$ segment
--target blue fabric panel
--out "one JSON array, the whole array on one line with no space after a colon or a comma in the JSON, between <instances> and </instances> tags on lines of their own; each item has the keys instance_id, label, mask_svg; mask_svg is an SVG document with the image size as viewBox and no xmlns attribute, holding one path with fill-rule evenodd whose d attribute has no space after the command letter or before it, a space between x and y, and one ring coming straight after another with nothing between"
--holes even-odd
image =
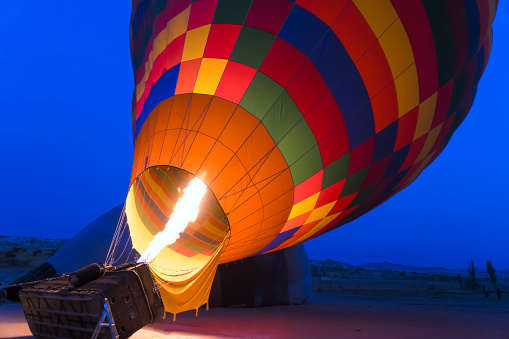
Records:
<instances>
[{"instance_id":1,"label":"blue fabric panel","mask_svg":"<svg viewBox=\"0 0 509 339\"><path fill-rule=\"evenodd\" d=\"M399 171L405 160L411 145L412 144L410 144L393 153L389 164L384 174L383 179L385 179L394 175Z\"/></svg>"},{"instance_id":2,"label":"blue fabric panel","mask_svg":"<svg viewBox=\"0 0 509 339\"><path fill-rule=\"evenodd\" d=\"M161 102L169 98L175 94L176 85L180 68L180 64L177 65L166 71L152 87L142 110L136 122L136 126L135 139L144 123L151 111Z\"/></svg>"},{"instance_id":3,"label":"blue fabric panel","mask_svg":"<svg viewBox=\"0 0 509 339\"><path fill-rule=\"evenodd\" d=\"M264 248L258 252L252 255L258 255L266 252L271 250L275 248L284 242L292 236L300 227L296 227L292 229L279 234L273 239L271 243L270 243Z\"/></svg>"},{"instance_id":4,"label":"blue fabric panel","mask_svg":"<svg viewBox=\"0 0 509 339\"><path fill-rule=\"evenodd\" d=\"M396 174L390 183L384 190L384 192L380 195L383 196L390 196L395 193L395 188L401 181L405 176L409 170L411 168L408 168Z\"/></svg>"},{"instance_id":5,"label":"blue fabric panel","mask_svg":"<svg viewBox=\"0 0 509 339\"><path fill-rule=\"evenodd\" d=\"M484 53L485 45L483 45L477 54L477 66L475 78L475 82L476 84L479 82L482 75L484 64ZM475 89L478 86L474 86Z\"/></svg>"},{"instance_id":6,"label":"blue fabric panel","mask_svg":"<svg viewBox=\"0 0 509 339\"><path fill-rule=\"evenodd\" d=\"M294 5L278 35L278 36L291 44L308 57L329 28L326 24L317 17L305 9L297 5Z\"/></svg>"},{"instance_id":7,"label":"blue fabric panel","mask_svg":"<svg viewBox=\"0 0 509 339\"><path fill-rule=\"evenodd\" d=\"M329 88L333 87L336 82L346 73L348 69L355 66L349 55L344 47L333 31L329 30L324 37L319 43L317 47L310 56L310 59L325 81Z\"/></svg>"},{"instance_id":8,"label":"blue fabric panel","mask_svg":"<svg viewBox=\"0 0 509 339\"><path fill-rule=\"evenodd\" d=\"M140 25L143 21L143 17L147 10L152 4L151 0L142 0L138 5L136 9L134 16L133 14L132 25L132 30L133 34L137 31Z\"/></svg>"},{"instance_id":9,"label":"blue fabric panel","mask_svg":"<svg viewBox=\"0 0 509 339\"><path fill-rule=\"evenodd\" d=\"M398 122L397 120L379 132L375 136L375 141L373 154L372 159L372 164L384 158L389 155L393 152L396 140L398 129Z\"/></svg>"},{"instance_id":10,"label":"blue fabric panel","mask_svg":"<svg viewBox=\"0 0 509 339\"><path fill-rule=\"evenodd\" d=\"M361 77L356 67L352 66L342 76L331 89L331 91L343 115L347 129L351 149L356 147L371 137L375 134L375 128L372 108L368 93Z\"/></svg>"},{"instance_id":11,"label":"blue fabric panel","mask_svg":"<svg viewBox=\"0 0 509 339\"><path fill-rule=\"evenodd\" d=\"M467 23L468 28L469 46L469 51L468 58L469 60L476 55L479 41L480 37L480 23L479 12L476 0L464 0L465 11L465 15Z\"/></svg>"}]
</instances>

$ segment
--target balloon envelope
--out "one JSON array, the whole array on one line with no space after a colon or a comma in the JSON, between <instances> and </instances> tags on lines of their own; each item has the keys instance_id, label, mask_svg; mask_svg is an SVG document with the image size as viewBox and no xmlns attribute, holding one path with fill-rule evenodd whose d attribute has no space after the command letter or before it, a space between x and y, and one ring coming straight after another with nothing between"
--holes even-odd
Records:
<instances>
[{"instance_id":1,"label":"balloon envelope","mask_svg":"<svg viewBox=\"0 0 509 339\"><path fill-rule=\"evenodd\" d=\"M135 83L133 106L134 159L126 212L135 248L141 253L153 236L163 229L178 198L175 181L169 176L198 177L208 186L215 207L189 226L177 243L165 249L164 258L179 257L179 269L200 271L204 266L180 264L206 256L223 263L292 246L335 229L373 209L410 184L439 155L467 114L474 100L478 83L488 61L492 39L492 25L498 1L343 0L333 1L299 0L180 0L168 1L134 0L130 27L131 51Z\"/></svg>"}]
</instances>

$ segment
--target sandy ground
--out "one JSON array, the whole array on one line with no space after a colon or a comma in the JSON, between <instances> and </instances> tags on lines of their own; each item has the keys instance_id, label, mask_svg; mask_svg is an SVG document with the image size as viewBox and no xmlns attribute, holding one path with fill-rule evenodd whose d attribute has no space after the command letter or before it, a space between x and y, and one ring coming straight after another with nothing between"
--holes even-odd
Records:
<instances>
[{"instance_id":1,"label":"sandy ground","mask_svg":"<svg viewBox=\"0 0 509 339\"><path fill-rule=\"evenodd\" d=\"M469 299L402 298L371 297L336 294L315 294L310 302L304 305L280 306L257 308L214 308L208 311L201 309L197 318L194 311L179 314L175 322L170 318L144 328L133 335L133 339L162 338L509 338L509 299L498 300L494 298L487 299L475 296ZM27 326L20 304L8 302L0 305L0 338L32 338Z\"/></svg>"}]
</instances>

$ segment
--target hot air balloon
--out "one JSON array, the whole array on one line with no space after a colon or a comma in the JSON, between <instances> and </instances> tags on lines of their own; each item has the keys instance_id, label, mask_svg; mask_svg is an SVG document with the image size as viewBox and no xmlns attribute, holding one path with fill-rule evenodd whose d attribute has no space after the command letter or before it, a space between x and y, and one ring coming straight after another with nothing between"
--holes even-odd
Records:
<instances>
[{"instance_id":1,"label":"hot air balloon","mask_svg":"<svg viewBox=\"0 0 509 339\"><path fill-rule=\"evenodd\" d=\"M190 221L177 238L148 263L160 288L166 311L174 313L197 308L206 303L217 265L299 244L337 228L373 209L410 184L439 155L467 114L474 100L478 83L488 61L492 40L492 25L498 1L343 0L333 1L296 0L176 0L172 1L134 0L130 28L131 53L135 84L132 115L133 120L134 154L130 189L124 206L133 247L141 254L167 225L182 194L194 178L199 178L206 187L195 221Z\"/></svg>"}]
</instances>

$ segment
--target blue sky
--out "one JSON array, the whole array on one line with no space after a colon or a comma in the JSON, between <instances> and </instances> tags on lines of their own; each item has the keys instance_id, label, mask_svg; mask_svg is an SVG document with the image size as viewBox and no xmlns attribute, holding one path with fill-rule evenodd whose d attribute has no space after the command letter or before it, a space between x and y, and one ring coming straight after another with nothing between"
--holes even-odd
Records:
<instances>
[{"instance_id":1,"label":"blue sky","mask_svg":"<svg viewBox=\"0 0 509 339\"><path fill-rule=\"evenodd\" d=\"M131 101L133 81L129 47L130 0L112 0L101 2L101 7L92 7L90 3L60 0L47 2L31 1L0 1L0 58L3 80L0 85L2 104L2 131L0 176L3 180L0 201L0 235L16 235L68 239L98 216L124 201L128 189L133 153L131 122ZM309 257L316 259L333 259L353 264L384 261L413 265L464 268L472 257L479 267L484 267L486 259L492 258L495 268L509 270L509 237L508 198L509 184L506 178L509 169L507 131L509 120L506 106L509 72L506 62L509 42L509 10L507 1L500 1L494 25L494 42L490 61L481 81L473 108L444 151L413 184L381 206L349 224L306 243Z\"/></svg>"}]
</instances>

